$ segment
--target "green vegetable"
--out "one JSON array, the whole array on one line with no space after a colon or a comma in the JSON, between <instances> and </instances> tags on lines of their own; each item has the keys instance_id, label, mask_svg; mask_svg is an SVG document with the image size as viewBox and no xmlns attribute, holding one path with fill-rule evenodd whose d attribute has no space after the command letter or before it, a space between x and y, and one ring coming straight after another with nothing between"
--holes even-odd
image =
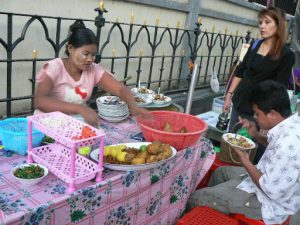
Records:
<instances>
[{"instance_id":1,"label":"green vegetable","mask_svg":"<svg viewBox=\"0 0 300 225\"><path fill-rule=\"evenodd\" d=\"M139 149L140 149L141 152L143 152L147 151L147 146L145 145L141 145Z\"/></svg>"},{"instance_id":2,"label":"green vegetable","mask_svg":"<svg viewBox=\"0 0 300 225\"><path fill-rule=\"evenodd\" d=\"M37 165L30 165L25 167L16 169L16 171L14 171L14 175L19 178L26 179L32 179L39 178L43 176L44 176L44 169Z\"/></svg>"},{"instance_id":3,"label":"green vegetable","mask_svg":"<svg viewBox=\"0 0 300 225\"><path fill-rule=\"evenodd\" d=\"M41 141L44 143L48 143L48 144L56 142L55 141L55 140L48 136L44 136L43 140Z\"/></svg>"}]
</instances>

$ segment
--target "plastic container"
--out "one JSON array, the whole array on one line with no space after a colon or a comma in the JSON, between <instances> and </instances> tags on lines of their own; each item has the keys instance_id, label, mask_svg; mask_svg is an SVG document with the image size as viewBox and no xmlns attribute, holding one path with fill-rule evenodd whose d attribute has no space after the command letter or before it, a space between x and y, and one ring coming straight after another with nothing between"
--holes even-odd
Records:
<instances>
[{"instance_id":1,"label":"plastic container","mask_svg":"<svg viewBox=\"0 0 300 225\"><path fill-rule=\"evenodd\" d=\"M223 112L223 107L225 98L223 97L225 96L220 96L222 97L217 97L213 99L212 107L212 111L217 113L220 114Z\"/></svg>"},{"instance_id":2,"label":"plastic container","mask_svg":"<svg viewBox=\"0 0 300 225\"><path fill-rule=\"evenodd\" d=\"M6 150L10 150L17 153L21 155L25 155L27 153L28 145L28 120L25 118L10 118L0 121L0 138L2 142L4 147ZM44 134L38 130L33 128L32 133L32 141L33 147L36 147L40 145L43 138L44 138Z\"/></svg>"},{"instance_id":3,"label":"plastic container","mask_svg":"<svg viewBox=\"0 0 300 225\"><path fill-rule=\"evenodd\" d=\"M241 225L245 225L243 224L249 225L247 224L256 225L267 225L261 220L257 220L249 218L241 214L234 214L236 213L232 214L229 216L237 220L239 220ZM289 216L288 219L281 224L277 224L280 225L288 225L290 224L291 216Z\"/></svg>"},{"instance_id":4,"label":"plastic container","mask_svg":"<svg viewBox=\"0 0 300 225\"><path fill-rule=\"evenodd\" d=\"M195 116L183 113L170 111L152 111L153 119L148 119L138 118L137 120L142 132L144 137L146 141L152 142L158 140L164 143L170 144L172 146L178 151L186 148L195 144L207 129L208 127L204 121L200 119ZM166 123L169 123L175 132L168 132L162 130ZM178 131L184 127L187 129L187 133L179 133Z\"/></svg>"},{"instance_id":5,"label":"plastic container","mask_svg":"<svg viewBox=\"0 0 300 225\"><path fill-rule=\"evenodd\" d=\"M239 225L238 221L218 211L213 209L206 206L199 206L194 208L190 211L190 212L183 216L177 223L177 225Z\"/></svg>"},{"instance_id":6,"label":"plastic container","mask_svg":"<svg viewBox=\"0 0 300 225\"><path fill-rule=\"evenodd\" d=\"M68 193L72 193L76 190L75 185L85 182L92 179L96 176L96 182L99 182L103 180L102 174L103 166L103 153L105 134L102 130L99 130L85 123L60 112L53 112L49 113L45 113L27 117L29 120L29 128L33 125L45 134L55 140L55 143L34 148L28 148L28 162L36 162L45 166L55 175L67 183L69 183ZM94 147L99 147L100 151L98 163L97 164L85 157L78 154L77 153L78 148L85 147L87 146ZM86 127L90 128L96 135L86 138L76 138L82 135L82 130Z\"/></svg>"}]
</instances>

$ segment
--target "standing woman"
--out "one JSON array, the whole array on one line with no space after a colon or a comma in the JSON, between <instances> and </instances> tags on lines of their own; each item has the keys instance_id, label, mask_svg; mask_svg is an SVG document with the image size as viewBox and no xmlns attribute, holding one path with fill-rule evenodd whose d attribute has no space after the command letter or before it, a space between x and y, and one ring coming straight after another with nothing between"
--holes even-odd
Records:
<instances>
[{"instance_id":1,"label":"standing woman","mask_svg":"<svg viewBox=\"0 0 300 225\"><path fill-rule=\"evenodd\" d=\"M295 60L294 54L285 43L287 34L286 27L285 13L281 9L272 7L261 10L258 15L259 23L259 30L262 38L254 47L253 42L245 56L242 63L238 67L236 71L235 76L226 94L223 110L229 112L232 100L233 104L232 113L229 129L238 121L238 116L253 120L253 112L249 98L251 93L252 87L265 80L273 80L283 84L283 85L287 86Z\"/></svg>"},{"instance_id":2,"label":"standing woman","mask_svg":"<svg viewBox=\"0 0 300 225\"><path fill-rule=\"evenodd\" d=\"M114 79L113 75L98 64L94 63L95 58L97 51L97 43L95 34L90 29L86 28L82 22L77 21L69 27L71 32L66 49L67 58L57 58L45 63L37 76L37 87L35 95L35 106L36 112L45 112L60 111L67 114L80 114L86 122L94 126L99 126L99 118L96 112L85 104L91 96L94 85L98 85L105 90L114 95L118 96L127 103L130 110L133 115L147 115L148 111L137 106L134 98L126 86Z\"/></svg>"}]
</instances>

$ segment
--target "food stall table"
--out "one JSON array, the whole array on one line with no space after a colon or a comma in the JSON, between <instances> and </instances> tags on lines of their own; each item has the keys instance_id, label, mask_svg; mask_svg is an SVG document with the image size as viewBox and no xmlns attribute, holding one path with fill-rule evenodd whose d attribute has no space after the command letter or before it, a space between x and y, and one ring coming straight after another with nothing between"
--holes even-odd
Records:
<instances>
[{"instance_id":1,"label":"food stall table","mask_svg":"<svg viewBox=\"0 0 300 225\"><path fill-rule=\"evenodd\" d=\"M114 171L105 169L103 173L104 181L97 183L93 180L77 186L79 190L71 194L67 194L67 185L51 173L37 185L30 187L22 187L18 181L14 180L10 173L12 167L25 162L26 158L15 154L11 157L6 157L0 149L0 224L28 225L35 224L60 225L71 224L122 224L174 224L184 211L186 203L190 195L207 172L215 159L212 143L204 137L193 146L178 152L176 156L157 168L141 171ZM131 118L123 122L114 124L101 121L101 127L106 133L106 145L121 143L138 142L131 138L141 131L133 118Z\"/></svg>"}]
</instances>

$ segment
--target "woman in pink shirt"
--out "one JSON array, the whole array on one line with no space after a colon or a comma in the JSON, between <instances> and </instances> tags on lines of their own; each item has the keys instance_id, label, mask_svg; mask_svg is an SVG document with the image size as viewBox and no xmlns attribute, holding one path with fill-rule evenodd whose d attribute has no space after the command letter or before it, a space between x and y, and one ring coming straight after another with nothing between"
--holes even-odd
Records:
<instances>
[{"instance_id":1,"label":"woman in pink shirt","mask_svg":"<svg viewBox=\"0 0 300 225\"><path fill-rule=\"evenodd\" d=\"M148 114L147 110L138 107L135 102L134 98L126 86L115 80L112 74L94 62L97 51L96 36L90 29L86 28L82 22L75 22L70 28L71 34L66 49L67 58L57 58L44 64L41 70L37 76L37 87L35 95L35 108L39 111L45 112L60 111L67 114L79 114L84 118L86 122L94 126L99 126L99 118L96 112L85 104L91 96L94 85L98 85L113 95L118 96L127 103L132 115L141 115Z\"/></svg>"}]
</instances>

